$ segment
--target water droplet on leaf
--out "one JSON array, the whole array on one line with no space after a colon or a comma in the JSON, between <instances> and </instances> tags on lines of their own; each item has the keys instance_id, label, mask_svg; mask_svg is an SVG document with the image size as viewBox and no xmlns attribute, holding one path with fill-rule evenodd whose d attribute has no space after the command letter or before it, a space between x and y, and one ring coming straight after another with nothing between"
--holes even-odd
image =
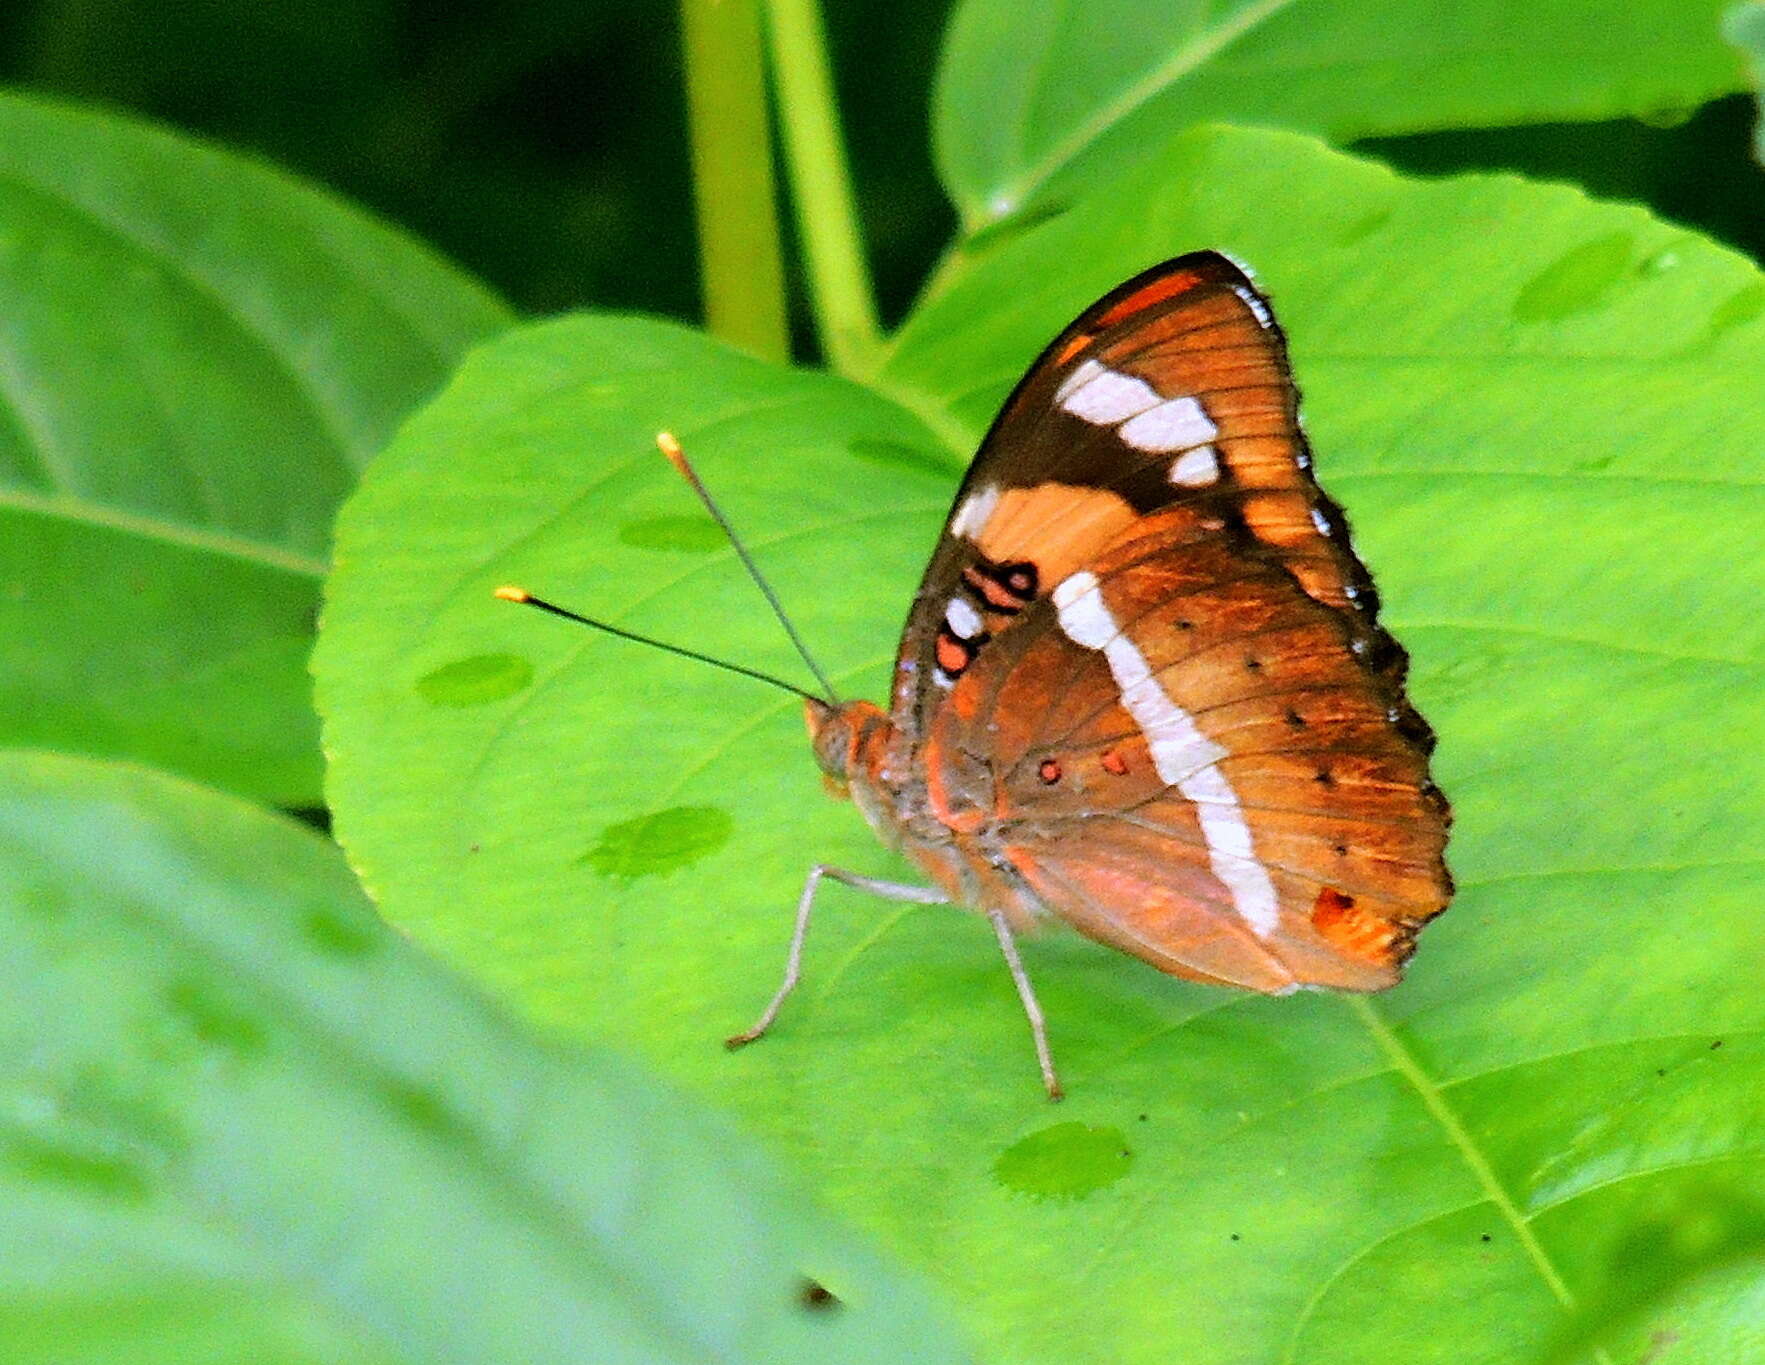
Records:
<instances>
[{"instance_id":1,"label":"water droplet on leaf","mask_svg":"<svg viewBox=\"0 0 1765 1365\"><path fill-rule=\"evenodd\" d=\"M602 875L627 880L671 872L702 860L728 843L734 821L727 811L711 806L685 806L667 809L609 826L582 859Z\"/></svg>"},{"instance_id":2,"label":"water droplet on leaf","mask_svg":"<svg viewBox=\"0 0 1765 1365\"><path fill-rule=\"evenodd\" d=\"M1535 275L1520 291L1513 308L1513 316L1520 322L1556 321L1600 306L1628 271L1635 243L1630 233L1615 233L1597 238L1570 251Z\"/></svg>"},{"instance_id":3,"label":"water droplet on leaf","mask_svg":"<svg viewBox=\"0 0 1765 1365\"><path fill-rule=\"evenodd\" d=\"M533 668L527 660L515 655L498 653L473 656L437 668L417 681L415 690L432 705L456 708L479 706L507 698L525 690L532 682Z\"/></svg>"},{"instance_id":4,"label":"water droplet on leaf","mask_svg":"<svg viewBox=\"0 0 1765 1365\"><path fill-rule=\"evenodd\" d=\"M727 542L720 528L708 518L685 516L659 516L626 523L619 528L618 537L621 543L643 549L687 553L708 553L723 547Z\"/></svg>"},{"instance_id":5,"label":"water droplet on leaf","mask_svg":"<svg viewBox=\"0 0 1765 1365\"><path fill-rule=\"evenodd\" d=\"M1712 338L1722 333L1753 321L1765 313L1765 283L1753 283L1732 295L1716 308L1712 314L1709 325L1709 333Z\"/></svg>"},{"instance_id":6,"label":"water droplet on leaf","mask_svg":"<svg viewBox=\"0 0 1765 1365\"><path fill-rule=\"evenodd\" d=\"M1008 1188L1036 1199L1081 1199L1119 1180L1128 1171L1133 1158L1120 1128L1069 1122L1050 1126L1025 1137L1002 1152L992 1166L996 1179Z\"/></svg>"}]
</instances>

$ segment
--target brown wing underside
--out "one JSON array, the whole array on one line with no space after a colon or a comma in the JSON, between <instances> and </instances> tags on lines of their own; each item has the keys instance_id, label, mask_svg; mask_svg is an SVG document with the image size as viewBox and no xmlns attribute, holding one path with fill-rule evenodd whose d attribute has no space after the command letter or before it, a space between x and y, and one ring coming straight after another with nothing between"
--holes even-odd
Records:
<instances>
[{"instance_id":1,"label":"brown wing underside","mask_svg":"<svg viewBox=\"0 0 1765 1365\"><path fill-rule=\"evenodd\" d=\"M1257 933L1214 866L1191 783L1161 768L1144 724L1125 708L1123 686L1105 652L1073 643L1050 600L1037 601L954 685L919 751L938 804L958 822L968 810L987 816L993 846L1051 909L1083 932L1174 973L1267 991L1306 983L1370 990L1392 984L1421 924L1444 907L1452 891L1442 857L1449 815L1428 774L1426 753L1393 722L1393 685L1358 660L1342 615L1312 600L1280 566L1238 553L1185 509L1173 508L1092 564L1103 601L1143 661L1152 686L1222 755L1210 765L1233 798L1275 899L1275 925ZM1204 796L1220 795L1218 784L1202 782Z\"/></svg>"},{"instance_id":2,"label":"brown wing underside","mask_svg":"<svg viewBox=\"0 0 1765 1365\"><path fill-rule=\"evenodd\" d=\"M1377 596L1348 539L1345 518L1314 482L1282 336L1262 295L1225 257L1200 252L1149 271L1093 306L1050 346L1008 400L969 472L909 617L897 670L893 710L906 771L924 771L934 814L971 832L985 824L987 852L1080 930L1175 973L1272 991L1303 982L1369 990L1392 983L1420 924L1445 906L1451 888L1442 859L1448 812L1426 769L1433 736L1402 693L1406 656L1377 623ZM1051 594L1078 574L1097 580L1098 602L1155 680L1137 716L1124 703L1121 649L1084 646L1064 628ZM1214 800L1224 783L1268 888L1222 853L1237 836ZM1157 696L1197 733L1187 750L1167 735L1156 753L1146 730ZM1217 751L1211 771L1183 780L1179 758Z\"/></svg>"}]
</instances>

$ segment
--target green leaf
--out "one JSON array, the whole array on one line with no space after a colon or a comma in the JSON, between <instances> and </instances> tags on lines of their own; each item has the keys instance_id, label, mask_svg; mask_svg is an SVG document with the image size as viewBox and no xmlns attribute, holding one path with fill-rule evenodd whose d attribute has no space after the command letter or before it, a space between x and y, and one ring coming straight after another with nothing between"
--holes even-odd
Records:
<instances>
[{"instance_id":1,"label":"green leaf","mask_svg":"<svg viewBox=\"0 0 1765 1365\"><path fill-rule=\"evenodd\" d=\"M71 757L7 753L0 761L0 1137L0 1326L8 1362L588 1362L958 1359L960 1353L919 1290L808 1213L749 1143L615 1057L538 1044L379 924L334 847L297 825L149 770Z\"/></svg>"},{"instance_id":2,"label":"green leaf","mask_svg":"<svg viewBox=\"0 0 1765 1365\"><path fill-rule=\"evenodd\" d=\"M1742 85L1736 56L1720 42L1716 22L1726 0L1363 0L1122 0L1103 8L1070 0L1026 6L1011 0L964 0L951 20L934 103L935 140L941 175L970 230L1043 200L1066 203L1189 124L1218 119L1315 132L1337 140L1440 129L1602 119L1688 110Z\"/></svg>"},{"instance_id":3,"label":"green leaf","mask_svg":"<svg viewBox=\"0 0 1765 1365\"><path fill-rule=\"evenodd\" d=\"M1765 1005L1749 965L1765 952L1757 889L1765 859L1765 565L1764 416L1765 279L1744 259L1636 210L1502 175L1416 183L1293 134L1197 130L1061 216L978 251L899 337L877 388L768 367L666 323L582 316L515 332L479 352L376 465L346 510L316 665L340 835L392 918L550 1025L628 1045L799 1156L825 1198L942 1278L1000 1360L1509 1362L1531 1358L1627 1273L1631 1232L1659 1205L1765 1198ZM693 508L650 440L658 426L676 431L846 694L883 695L899 622L946 508L959 464L1024 364L1083 304L1140 267L1204 243L1255 263L1290 332L1322 481L1345 505L1414 665L1414 696L1442 734L1437 773L1459 811L1451 858L1463 889L1398 990L1374 1000L1246 997L1182 983L1064 933L1026 944L1070 1098L1056 1111L1042 1097L1022 1016L986 925L944 907L889 906L831 886L819 900L801 988L766 1041L729 1057L708 1044L751 1020L775 986L800 878L811 859L901 877L852 810L822 798L793 698L491 599L505 580L630 628L804 679L733 556L644 549L620 528ZM531 660L532 688L474 709L426 704L415 685L437 667L491 653ZM1733 1291L1695 1311L1736 1312Z\"/></svg>"},{"instance_id":4,"label":"green leaf","mask_svg":"<svg viewBox=\"0 0 1765 1365\"><path fill-rule=\"evenodd\" d=\"M321 769L305 665L335 509L360 469L413 406L437 388L466 344L506 325L506 310L469 279L366 215L268 168L115 117L0 95L0 501L0 743L134 757L282 804L317 804Z\"/></svg>"},{"instance_id":5,"label":"green leaf","mask_svg":"<svg viewBox=\"0 0 1765 1365\"><path fill-rule=\"evenodd\" d=\"M1751 82L1756 92L1765 89L1765 1L1749 0L1728 11L1723 26L1724 36L1745 54L1751 74ZM1765 164L1765 120L1755 125L1756 158Z\"/></svg>"},{"instance_id":6,"label":"green leaf","mask_svg":"<svg viewBox=\"0 0 1765 1365\"><path fill-rule=\"evenodd\" d=\"M1665 1191L1643 1201L1613 1257L1614 1275L1603 1299L1584 1306L1546 1358L1546 1365L1575 1365L1598 1343L1644 1339L1662 1360L1756 1360L1765 1341L1758 1307L1765 1284L1765 1211L1746 1192L1730 1188L1719 1173L1686 1189Z\"/></svg>"}]
</instances>

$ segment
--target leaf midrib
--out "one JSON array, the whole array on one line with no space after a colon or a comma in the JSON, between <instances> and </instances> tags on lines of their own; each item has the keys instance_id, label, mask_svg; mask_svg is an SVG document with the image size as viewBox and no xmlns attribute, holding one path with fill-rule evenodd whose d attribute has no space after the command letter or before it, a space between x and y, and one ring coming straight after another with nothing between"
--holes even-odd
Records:
<instances>
[{"instance_id":1,"label":"leaf midrib","mask_svg":"<svg viewBox=\"0 0 1765 1365\"><path fill-rule=\"evenodd\" d=\"M100 503L73 494L41 494L17 487L0 487L0 509L71 521L155 541L177 548L225 557L316 580L324 578L329 569L328 560L228 532L175 523L160 517Z\"/></svg>"},{"instance_id":2,"label":"leaf midrib","mask_svg":"<svg viewBox=\"0 0 1765 1365\"><path fill-rule=\"evenodd\" d=\"M1565 1310L1572 1312L1578 1307L1575 1296L1501 1180L1493 1166L1447 1100L1441 1087L1429 1076L1419 1060L1366 996L1352 994L1341 999L1369 1032L1396 1072L1410 1085L1470 1171L1487 1198L1510 1228L1542 1281Z\"/></svg>"},{"instance_id":3,"label":"leaf midrib","mask_svg":"<svg viewBox=\"0 0 1765 1365\"><path fill-rule=\"evenodd\" d=\"M74 216L125 250L168 272L195 296L210 304L269 360L271 369L279 373L328 439L322 447L351 478L355 472L348 457L359 454L357 443L344 431L341 416L321 402L319 392L283 345L189 262L138 234L127 224L104 215L64 191L17 173L0 172L0 182Z\"/></svg>"},{"instance_id":4,"label":"leaf midrib","mask_svg":"<svg viewBox=\"0 0 1765 1365\"><path fill-rule=\"evenodd\" d=\"M1045 182L1110 129L1245 34L1293 4L1296 0L1255 0L1216 28L1204 29L1155 68L1098 109L1012 180L999 188L984 209L986 222L995 221L1015 212Z\"/></svg>"}]
</instances>

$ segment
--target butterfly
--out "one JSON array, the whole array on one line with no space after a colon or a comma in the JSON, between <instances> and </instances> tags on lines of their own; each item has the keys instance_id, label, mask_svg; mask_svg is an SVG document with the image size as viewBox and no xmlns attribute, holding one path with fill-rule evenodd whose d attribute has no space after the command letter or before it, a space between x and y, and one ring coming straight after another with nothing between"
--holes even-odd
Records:
<instances>
[{"instance_id":1,"label":"butterfly","mask_svg":"<svg viewBox=\"0 0 1765 1365\"><path fill-rule=\"evenodd\" d=\"M734 1048L763 1036L796 984L817 885L830 878L891 899L971 906L990 920L1025 1009L1047 1093L1061 1097L1044 1018L1015 943L1016 934L1056 920L1176 977L1275 995L1309 987L1372 992L1395 984L1423 926L1449 904L1448 803L1428 773L1435 736L1404 694L1407 655L1378 622L1379 600L1340 509L1315 482L1284 337L1268 300L1228 257L1206 250L1171 259L1129 280L1086 309L1038 357L1004 403L961 485L906 619L888 708L800 692L819 770L931 884L911 885L817 864L800 898L783 982L754 1026L727 1041ZM662 443L766 585L675 443Z\"/></svg>"}]
</instances>

